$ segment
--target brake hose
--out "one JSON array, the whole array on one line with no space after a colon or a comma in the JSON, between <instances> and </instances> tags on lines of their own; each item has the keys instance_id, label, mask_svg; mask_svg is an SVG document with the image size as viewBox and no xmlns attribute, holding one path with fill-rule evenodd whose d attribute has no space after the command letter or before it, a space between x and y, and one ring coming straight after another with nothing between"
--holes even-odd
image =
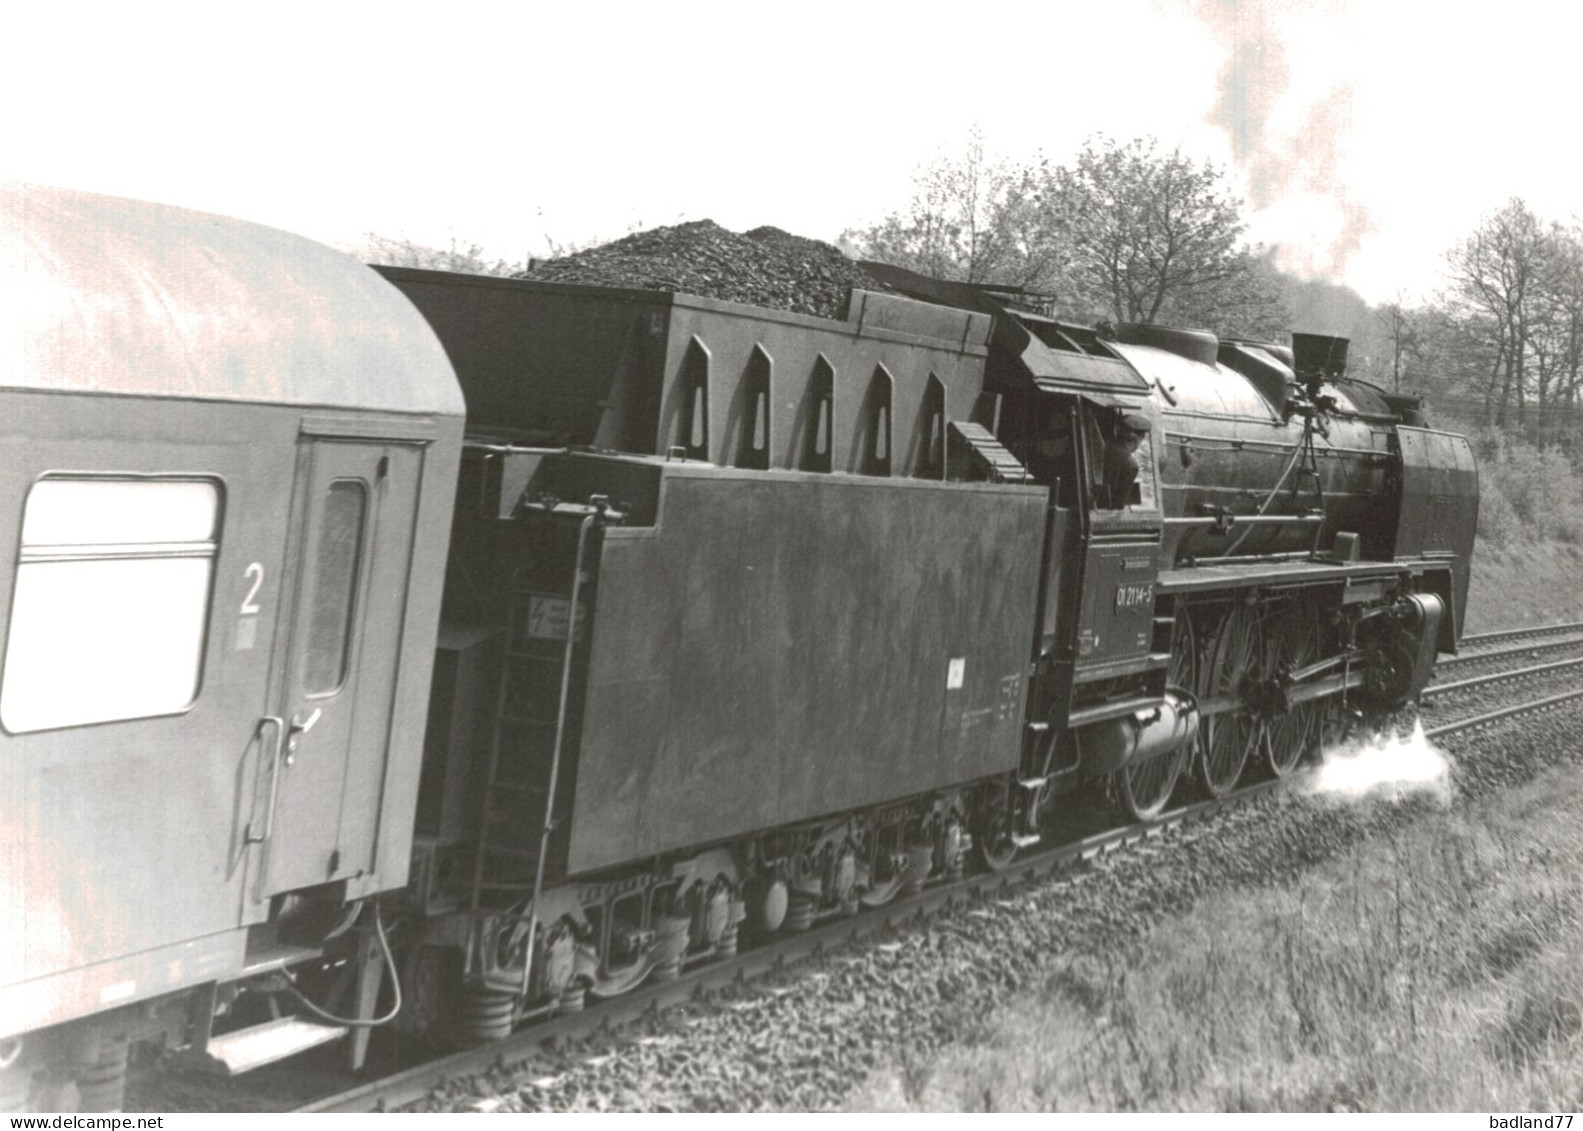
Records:
<instances>
[{"instance_id":1,"label":"brake hose","mask_svg":"<svg viewBox=\"0 0 1583 1131\"><path fill-rule=\"evenodd\" d=\"M341 1018L329 1013L308 999L289 979L286 986L294 997L314 1015L329 1023L359 1028L370 1028L384 1025L395 1019L403 1005L403 1000L399 977L383 923L380 904L376 899L373 904L376 938L391 979L394 992L394 1004L385 1017L368 1020L361 1020Z\"/></svg>"}]
</instances>

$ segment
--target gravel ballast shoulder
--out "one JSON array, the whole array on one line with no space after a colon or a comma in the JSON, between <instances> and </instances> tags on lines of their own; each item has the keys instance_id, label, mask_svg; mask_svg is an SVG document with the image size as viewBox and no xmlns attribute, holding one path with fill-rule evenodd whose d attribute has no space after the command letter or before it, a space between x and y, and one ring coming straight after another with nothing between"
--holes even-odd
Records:
<instances>
[{"instance_id":1,"label":"gravel ballast shoulder","mask_svg":"<svg viewBox=\"0 0 1583 1131\"><path fill-rule=\"evenodd\" d=\"M836 318L844 316L850 288L885 291L889 289L830 244L796 236L769 225L735 234L708 219L644 231L575 254L536 263L518 278L549 282L586 284L687 293L773 309Z\"/></svg>"}]
</instances>

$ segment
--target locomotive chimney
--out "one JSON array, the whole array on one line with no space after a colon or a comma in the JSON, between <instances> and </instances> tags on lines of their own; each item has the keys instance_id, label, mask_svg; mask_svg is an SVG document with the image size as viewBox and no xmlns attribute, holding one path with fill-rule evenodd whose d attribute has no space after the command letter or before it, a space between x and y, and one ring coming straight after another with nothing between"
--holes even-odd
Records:
<instances>
[{"instance_id":1,"label":"locomotive chimney","mask_svg":"<svg viewBox=\"0 0 1583 1131\"><path fill-rule=\"evenodd\" d=\"M1306 386L1314 388L1321 382L1335 382L1345 375L1349 342L1346 338L1294 332L1292 336L1292 348L1295 360L1294 369L1298 380Z\"/></svg>"}]
</instances>

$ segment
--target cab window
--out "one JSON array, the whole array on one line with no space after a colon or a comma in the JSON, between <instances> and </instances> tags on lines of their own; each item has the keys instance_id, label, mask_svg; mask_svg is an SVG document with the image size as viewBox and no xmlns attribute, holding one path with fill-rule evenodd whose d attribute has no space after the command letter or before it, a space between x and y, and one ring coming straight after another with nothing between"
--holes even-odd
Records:
<instances>
[{"instance_id":1,"label":"cab window","mask_svg":"<svg viewBox=\"0 0 1583 1131\"><path fill-rule=\"evenodd\" d=\"M1156 505L1156 481L1149 422L1141 413L1111 409L1086 411L1086 432L1094 506L1100 510L1153 509Z\"/></svg>"},{"instance_id":2,"label":"cab window","mask_svg":"<svg viewBox=\"0 0 1583 1131\"><path fill-rule=\"evenodd\" d=\"M37 480L26 497L0 693L0 724L13 733L181 713L198 693L217 547L222 491L214 480L60 476Z\"/></svg>"},{"instance_id":3,"label":"cab window","mask_svg":"<svg viewBox=\"0 0 1583 1131\"><path fill-rule=\"evenodd\" d=\"M1075 406L1069 399L1042 395L1035 403L1034 430L1026 457L1027 464L1036 481L1045 485L1058 484L1057 505L1064 508L1079 506L1080 475L1078 457L1078 446L1075 441Z\"/></svg>"}]
</instances>

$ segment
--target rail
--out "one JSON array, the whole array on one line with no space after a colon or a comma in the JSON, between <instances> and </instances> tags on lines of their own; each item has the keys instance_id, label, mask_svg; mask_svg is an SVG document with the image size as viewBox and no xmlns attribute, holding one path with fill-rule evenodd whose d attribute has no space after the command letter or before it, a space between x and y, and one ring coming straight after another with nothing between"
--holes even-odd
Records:
<instances>
[{"instance_id":1,"label":"rail","mask_svg":"<svg viewBox=\"0 0 1583 1131\"><path fill-rule=\"evenodd\" d=\"M1556 635L1571 632L1583 631L1583 622L1567 622L1546 626L1534 626L1463 636L1461 641L1462 645L1475 645L1498 640L1511 639L1528 636L1537 636Z\"/></svg>"},{"instance_id":2,"label":"rail","mask_svg":"<svg viewBox=\"0 0 1583 1131\"><path fill-rule=\"evenodd\" d=\"M1583 657L1580 657L1479 676L1443 684L1431 685L1420 694L1422 699L1435 698L1452 692L1583 666Z\"/></svg>"},{"instance_id":3,"label":"rail","mask_svg":"<svg viewBox=\"0 0 1583 1131\"><path fill-rule=\"evenodd\" d=\"M1506 719L1522 715L1539 713L1575 700L1583 699L1583 687L1546 697L1542 699L1515 705L1439 726L1425 731L1426 737L1433 739L1477 728Z\"/></svg>"},{"instance_id":4,"label":"rail","mask_svg":"<svg viewBox=\"0 0 1583 1131\"><path fill-rule=\"evenodd\" d=\"M1572 639L1545 643L1532 643L1497 649L1470 655L1462 655L1437 660L1436 671L1485 662L1519 654L1533 654L1572 647L1583 647L1583 639Z\"/></svg>"}]
</instances>

